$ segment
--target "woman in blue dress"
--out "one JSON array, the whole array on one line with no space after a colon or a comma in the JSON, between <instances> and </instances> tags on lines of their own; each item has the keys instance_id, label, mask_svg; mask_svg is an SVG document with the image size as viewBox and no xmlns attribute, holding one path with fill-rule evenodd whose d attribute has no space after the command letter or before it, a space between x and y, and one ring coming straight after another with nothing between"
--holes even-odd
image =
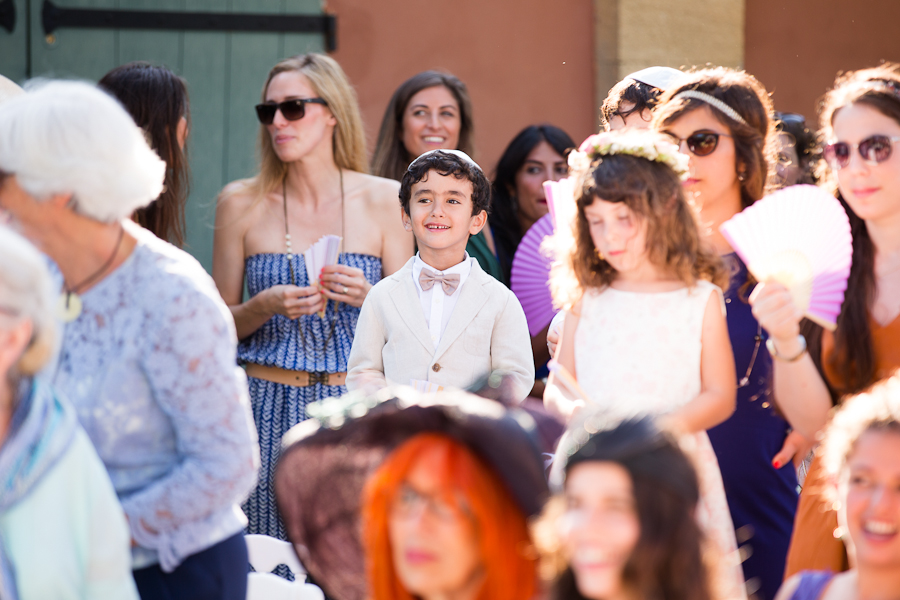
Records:
<instances>
[{"instance_id":1,"label":"woman in blue dress","mask_svg":"<svg viewBox=\"0 0 900 600\"><path fill-rule=\"evenodd\" d=\"M663 95L654 114L653 127L671 136L690 157L690 170L684 185L698 207L706 236L732 268L731 284L725 294L728 327L735 360L738 390L736 412L726 421L708 431L719 465L742 559L750 599L772 600L781 582L798 499L796 471L791 459L797 454L802 458L806 440L791 431L786 421L776 411L772 393L772 359L766 347L766 332L760 327L747 300L752 289L747 270L718 229L721 224L762 197L772 173L774 133L771 103L762 85L748 74L722 67L691 73Z\"/></svg>"},{"instance_id":2,"label":"woman in blue dress","mask_svg":"<svg viewBox=\"0 0 900 600\"><path fill-rule=\"evenodd\" d=\"M345 393L346 366L360 308L371 286L403 265L413 253L412 237L401 226L397 182L366 175L365 139L355 93L338 63L322 54L308 54L283 60L270 71L256 112L260 122L261 171L253 178L234 182L225 187L218 201L214 247L213 278L233 314L239 339L238 358L247 368L252 406L259 437L262 463L258 485L243 507L249 519L248 532L285 538L284 528L277 514L270 482L284 432L306 418L305 406L310 402ZM315 286L306 270L303 252L326 234L343 238L338 264L323 269ZM245 280L251 298L242 301Z\"/></svg>"}]
</instances>

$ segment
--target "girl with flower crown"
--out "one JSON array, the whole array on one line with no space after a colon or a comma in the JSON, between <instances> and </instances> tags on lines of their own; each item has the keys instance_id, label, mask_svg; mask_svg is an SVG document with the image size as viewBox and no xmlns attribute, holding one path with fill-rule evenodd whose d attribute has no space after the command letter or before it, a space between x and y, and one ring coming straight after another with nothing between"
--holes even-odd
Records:
<instances>
[{"instance_id":1,"label":"girl with flower crown","mask_svg":"<svg viewBox=\"0 0 900 600\"><path fill-rule=\"evenodd\" d=\"M687 157L661 135L648 131L631 130L590 136L569 158L575 188L570 229L564 226L565 201L555 210L560 223L555 241L557 253L551 279L554 301L567 311L556 358L560 368L551 377L545 399L548 408L568 420L584 404L603 407L612 417L624 419L646 415L656 416L665 427L677 433L699 470L702 494L697 516L722 564L716 576L716 598L746 598L737 557L735 539L718 465L705 430L729 418L735 407L735 374L721 287L728 283L724 266L713 250L702 242L692 207L686 201L679 175L686 172Z\"/></svg>"}]
</instances>

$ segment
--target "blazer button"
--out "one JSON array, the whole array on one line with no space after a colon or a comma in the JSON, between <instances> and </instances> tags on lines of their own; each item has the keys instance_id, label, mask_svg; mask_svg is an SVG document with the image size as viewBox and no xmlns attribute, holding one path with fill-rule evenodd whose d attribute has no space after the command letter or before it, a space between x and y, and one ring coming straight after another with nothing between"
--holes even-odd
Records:
<instances>
[{"instance_id":1,"label":"blazer button","mask_svg":"<svg viewBox=\"0 0 900 600\"><path fill-rule=\"evenodd\" d=\"M432 366L432 370L435 372L439 372L441 370L441 366L437 363L436 363Z\"/></svg>"}]
</instances>

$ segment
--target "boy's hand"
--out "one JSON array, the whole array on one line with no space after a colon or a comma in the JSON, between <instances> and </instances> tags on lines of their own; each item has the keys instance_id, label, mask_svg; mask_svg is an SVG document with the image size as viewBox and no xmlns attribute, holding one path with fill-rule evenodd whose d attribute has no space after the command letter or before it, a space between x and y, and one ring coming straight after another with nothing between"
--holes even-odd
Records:
<instances>
[{"instance_id":1,"label":"boy's hand","mask_svg":"<svg viewBox=\"0 0 900 600\"><path fill-rule=\"evenodd\" d=\"M362 270L357 268L337 264L324 267L319 278L322 295L329 299L344 303L358 308L362 306L364 300L372 286L366 278Z\"/></svg>"}]
</instances>

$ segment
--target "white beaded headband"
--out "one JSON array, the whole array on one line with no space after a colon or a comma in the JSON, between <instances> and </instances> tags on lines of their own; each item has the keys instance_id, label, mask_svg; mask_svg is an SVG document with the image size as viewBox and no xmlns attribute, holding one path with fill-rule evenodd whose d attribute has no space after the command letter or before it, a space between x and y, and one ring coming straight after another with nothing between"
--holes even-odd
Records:
<instances>
[{"instance_id":1,"label":"white beaded headband","mask_svg":"<svg viewBox=\"0 0 900 600\"><path fill-rule=\"evenodd\" d=\"M722 101L707 93L695 90L685 90L675 95L673 99L686 98L693 98L704 102L714 107L727 116L741 124L748 125L745 119L739 113Z\"/></svg>"},{"instance_id":2,"label":"white beaded headband","mask_svg":"<svg viewBox=\"0 0 900 600\"><path fill-rule=\"evenodd\" d=\"M483 172L480 166L470 157L466 153L459 150L451 149L435 149L424 153L412 161L408 167L408 171L421 159L439 152L451 154L466 162Z\"/></svg>"}]
</instances>

